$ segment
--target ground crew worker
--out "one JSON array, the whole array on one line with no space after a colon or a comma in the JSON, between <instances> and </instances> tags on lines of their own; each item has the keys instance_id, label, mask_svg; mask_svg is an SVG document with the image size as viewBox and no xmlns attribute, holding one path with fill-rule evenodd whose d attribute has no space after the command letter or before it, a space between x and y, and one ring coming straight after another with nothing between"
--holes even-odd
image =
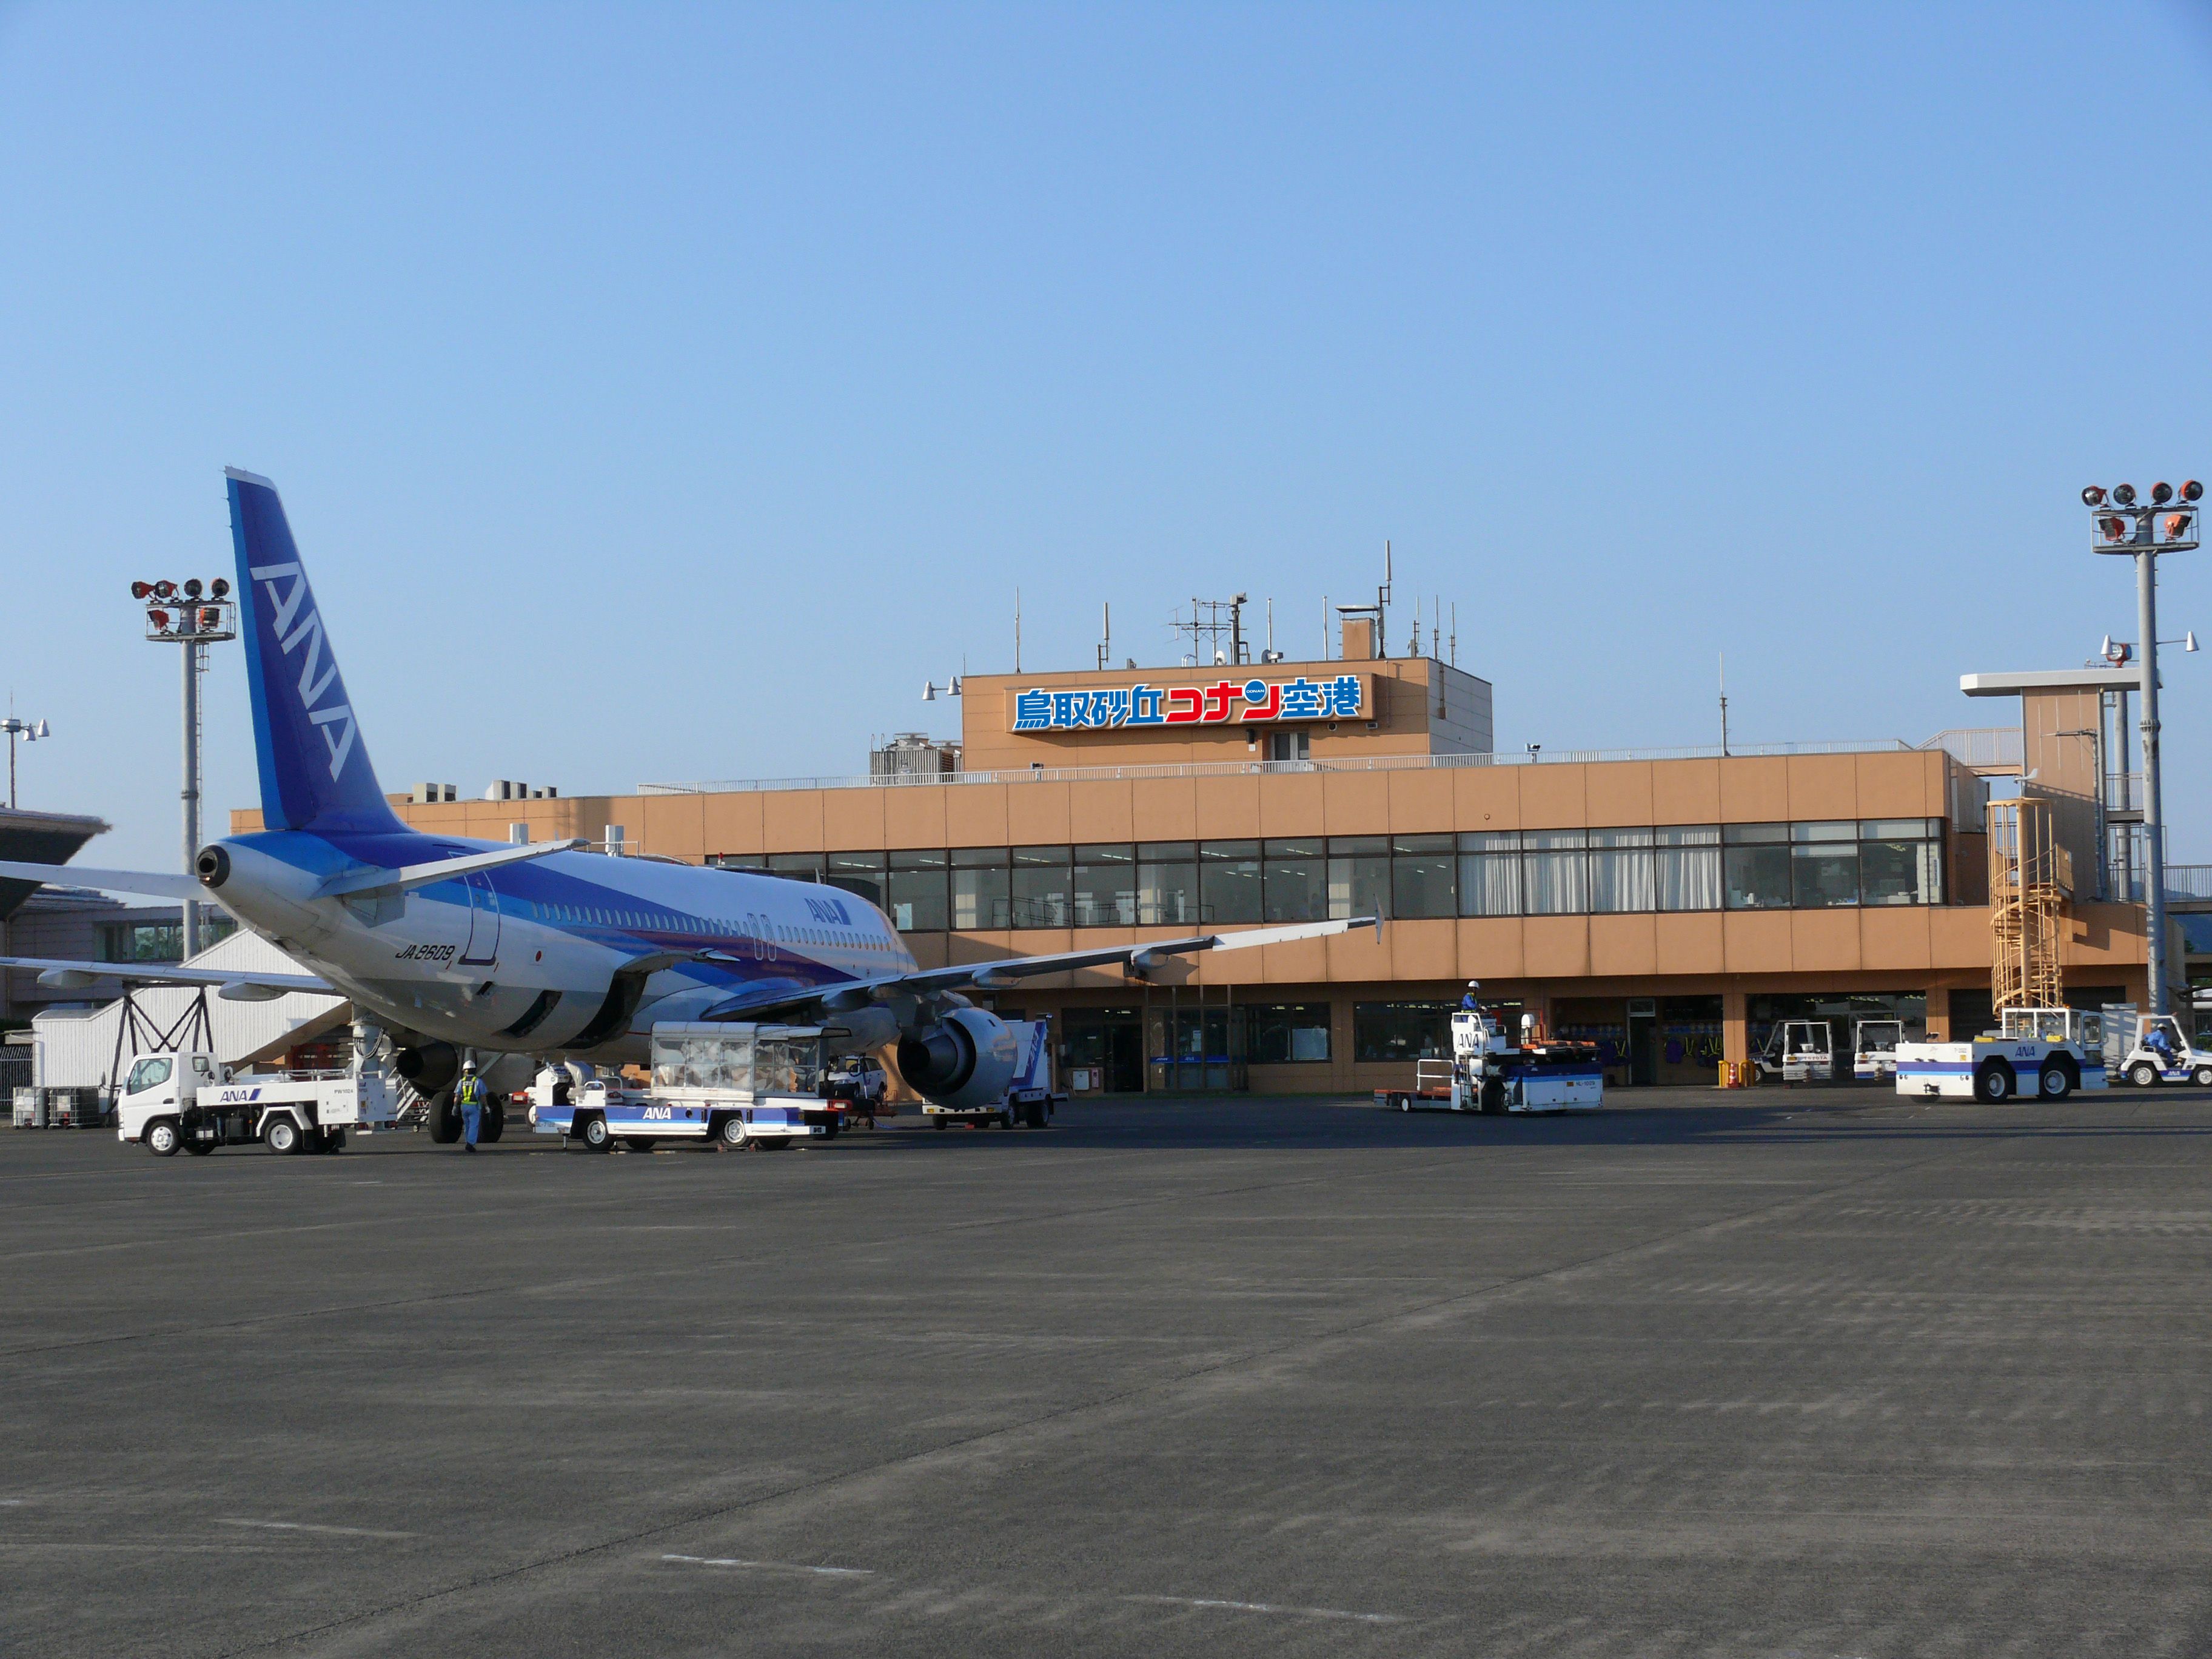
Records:
<instances>
[{"instance_id":1,"label":"ground crew worker","mask_svg":"<svg viewBox=\"0 0 2212 1659\"><path fill-rule=\"evenodd\" d=\"M455 1100L461 1115L463 1127L463 1151L472 1153L476 1152L487 1094L472 1060L465 1063L461 1079L455 1091Z\"/></svg>"}]
</instances>

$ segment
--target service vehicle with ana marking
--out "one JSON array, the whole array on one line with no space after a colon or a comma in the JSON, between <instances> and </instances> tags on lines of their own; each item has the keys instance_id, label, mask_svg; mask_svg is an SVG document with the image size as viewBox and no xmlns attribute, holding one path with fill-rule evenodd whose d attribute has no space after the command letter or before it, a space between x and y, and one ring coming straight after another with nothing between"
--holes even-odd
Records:
<instances>
[{"instance_id":1,"label":"service vehicle with ana marking","mask_svg":"<svg viewBox=\"0 0 2212 1659\"><path fill-rule=\"evenodd\" d=\"M1895 1047L1896 1086L1899 1096L1978 1099L1994 1103L2026 1092L2049 1100L2063 1099L2077 1090L2104 1090L2108 1086L2100 1014L2082 1010L2013 1008L2003 1011L2002 1030L1966 1041L1900 1042Z\"/></svg>"},{"instance_id":2,"label":"service vehicle with ana marking","mask_svg":"<svg viewBox=\"0 0 2212 1659\"><path fill-rule=\"evenodd\" d=\"M580 1088L567 1085L564 1073L548 1068L532 1088L528 1118L537 1133L561 1135L592 1152L608 1152L617 1143L644 1152L663 1140L700 1140L744 1150L779 1150L804 1140L828 1136L835 1108L820 1093L826 1032L823 1027L714 1022L659 1024L651 1030L652 1083L644 1088L628 1087L618 1079L591 1078Z\"/></svg>"}]
</instances>

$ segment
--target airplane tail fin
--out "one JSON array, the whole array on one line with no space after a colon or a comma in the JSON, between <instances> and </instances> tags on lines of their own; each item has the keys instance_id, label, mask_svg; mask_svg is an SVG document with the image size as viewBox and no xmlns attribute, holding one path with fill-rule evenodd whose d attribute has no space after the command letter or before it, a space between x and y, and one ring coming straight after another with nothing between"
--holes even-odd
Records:
<instances>
[{"instance_id":1,"label":"airplane tail fin","mask_svg":"<svg viewBox=\"0 0 2212 1659\"><path fill-rule=\"evenodd\" d=\"M269 830L376 832L403 829L379 787L329 638L274 484L256 475L227 467L241 626L247 662L264 823Z\"/></svg>"}]
</instances>

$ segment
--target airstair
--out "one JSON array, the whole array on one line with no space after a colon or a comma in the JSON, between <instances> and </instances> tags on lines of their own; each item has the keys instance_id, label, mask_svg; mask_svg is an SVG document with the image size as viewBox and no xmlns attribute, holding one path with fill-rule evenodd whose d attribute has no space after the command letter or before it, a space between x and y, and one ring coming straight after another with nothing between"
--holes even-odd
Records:
<instances>
[{"instance_id":1,"label":"airstair","mask_svg":"<svg viewBox=\"0 0 2212 1659\"><path fill-rule=\"evenodd\" d=\"M2073 896L2072 854L2057 841L2051 805L2029 794L2014 799L1990 802L1988 811L1989 895L1991 911L1993 1008L2000 1016L2006 1008L2055 1008L2065 1006L2060 949L2060 921Z\"/></svg>"}]
</instances>

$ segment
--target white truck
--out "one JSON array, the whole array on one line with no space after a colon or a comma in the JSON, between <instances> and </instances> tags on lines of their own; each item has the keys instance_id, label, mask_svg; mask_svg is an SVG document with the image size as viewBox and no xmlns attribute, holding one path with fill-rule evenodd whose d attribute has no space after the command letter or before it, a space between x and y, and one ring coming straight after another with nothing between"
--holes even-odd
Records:
<instances>
[{"instance_id":1,"label":"white truck","mask_svg":"<svg viewBox=\"0 0 2212 1659\"><path fill-rule=\"evenodd\" d=\"M2200 1086L2212 1086L2212 1052L2197 1049L2185 1035L2182 1025L2173 1015L2137 1015L2129 1048L2121 1064L2121 1073L2130 1084L2146 1088L2162 1083L2190 1083Z\"/></svg>"},{"instance_id":2,"label":"white truck","mask_svg":"<svg viewBox=\"0 0 2212 1659\"><path fill-rule=\"evenodd\" d=\"M1452 1058L1417 1060L1414 1089L1376 1091L1376 1104L1405 1112L1425 1109L1444 1109L1460 1112L1524 1113L1597 1110L1602 1104L1604 1073L1594 1044L1575 1042L1540 1042L1527 1030L1516 1040L1489 1012L1463 1008L1451 1015Z\"/></svg>"},{"instance_id":3,"label":"white truck","mask_svg":"<svg viewBox=\"0 0 2212 1659\"><path fill-rule=\"evenodd\" d=\"M126 1144L142 1144L156 1157L173 1157L179 1149L202 1156L222 1146L257 1143L278 1154L343 1152L349 1128L366 1132L393 1127L399 1109L397 1091L375 1069L233 1077L213 1053L188 1050L135 1056L117 1100L118 1137Z\"/></svg>"},{"instance_id":4,"label":"white truck","mask_svg":"<svg viewBox=\"0 0 2212 1659\"><path fill-rule=\"evenodd\" d=\"M1835 1063L1833 1033L1830 1022L1824 1020L1784 1020L1771 1027L1765 1046L1754 1059L1761 1076L1790 1083L1833 1081Z\"/></svg>"},{"instance_id":5,"label":"white truck","mask_svg":"<svg viewBox=\"0 0 2212 1659\"><path fill-rule=\"evenodd\" d=\"M2027 1091L2047 1100L2063 1099L2077 1090L2102 1090L2108 1086L2101 1015L2078 1009L2011 1009L2003 1010L2001 1030L1962 1041L1901 1042L1896 1048L1896 1088L1899 1096L1977 1099L1995 1103Z\"/></svg>"},{"instance_id":6,"label":"white truck","mask_svg":"<svg viewBox=\"0 0 2212 1659\"><path fill-rule=\"evenodd\" d=\"M1896 1067L1896 1048L1904 1040L1904 1022L1896 1019L1868 1019L1856 1020L1855 1030L1853 1074L1856 1080L1877 1082L1893 1078Z\"/></svg>"},{"instance_id":7,"label":"white truck","mask_svg":"<svg viewBox=\"0 0 2212 1659\"><path fill-rule=\"evenodd\" d=\"M1027 1021L1010 1020L1006 1023L1016 1042L1018 1059L1016 1071L1005 1096L996 1103L973 1109L953 1109L925 1101L921 1111L941 1131L957 1121L968 1122L980 1128L995 1123L1009 1130L1018 1123L1030 1128L1042 1128L1067 1095L1055 1091L1048 1020Z\"/></svg>"},{"instance_id":8,"label":"white truck","mask_svg":"<svg viewBox=\"0 0 2212 1659\"><path fill-rule=\"evenodd\" d=\"M652 1083L645 1088L629 1087L618 1079L589 1078L579 1085L564 1068L546 1067L532 1087L528 1121L538 1134L558 1134L592 1152L607 1152L618 1144L634 1151L651 1151L662 1140L696 1140L745 1151L777 1150L830 1134L842 1108L820 1095L825 1031L823 1027L717 1022L656 1024L651 1037Z\"/></svg>"}]
</instances>

